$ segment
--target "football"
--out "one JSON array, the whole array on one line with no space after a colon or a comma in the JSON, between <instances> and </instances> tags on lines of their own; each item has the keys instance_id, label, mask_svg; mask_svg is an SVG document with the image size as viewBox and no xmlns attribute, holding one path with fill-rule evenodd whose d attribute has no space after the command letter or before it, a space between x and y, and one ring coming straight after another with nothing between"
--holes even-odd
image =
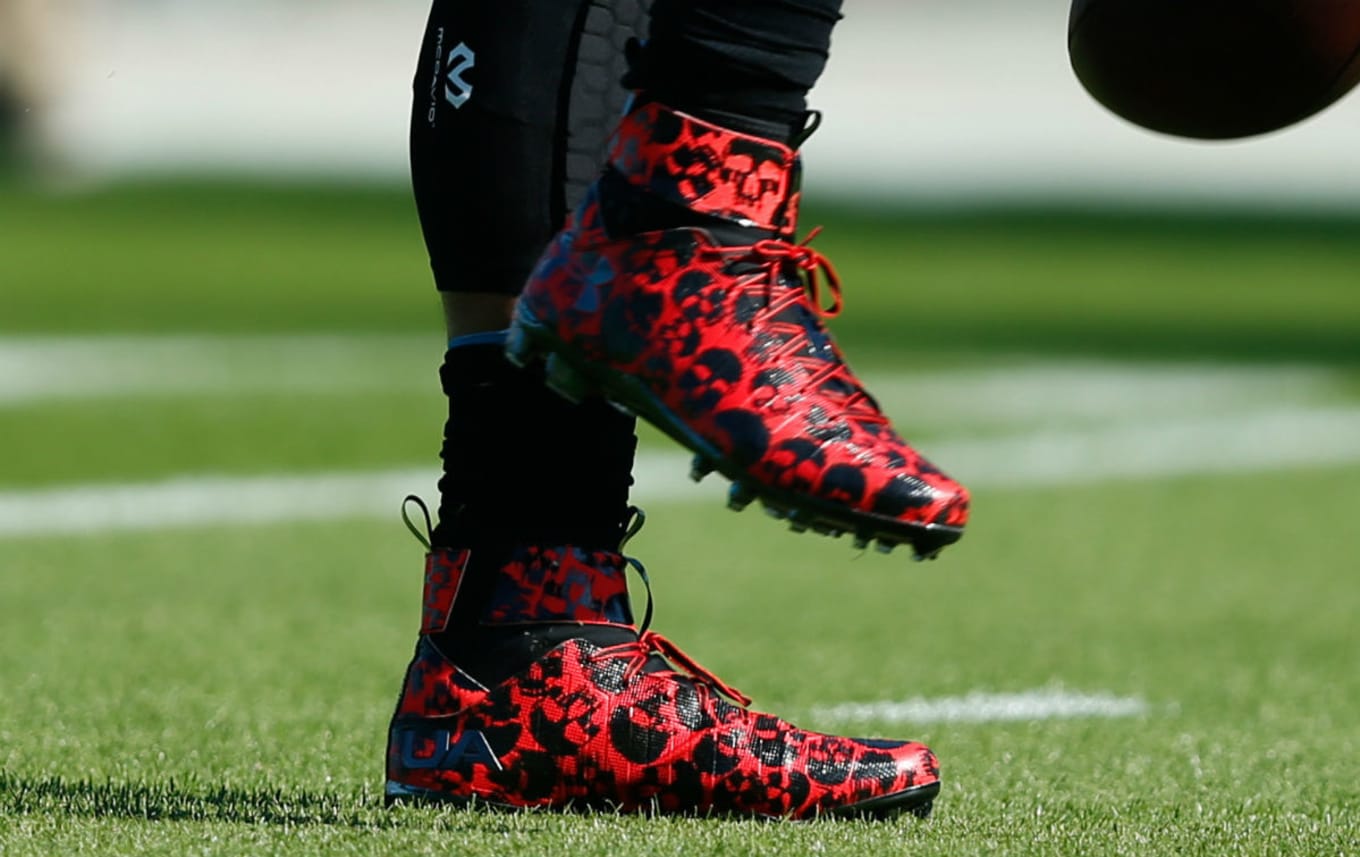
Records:
<instances>
[{"instance_id":1,"label":"football","mask_svg":"<svg viewBox=\"0 0 1360 857\"><path fill-rule=\"evenodd\" d=\"M1069 55L1078 80L1097 101L1123 118L1151 130L1189 138L1228 139L1259 135L1291 125L1327 107L1360 82L1360 0L1073 0L1069 21Z\"/></svg>"}]
</instances>

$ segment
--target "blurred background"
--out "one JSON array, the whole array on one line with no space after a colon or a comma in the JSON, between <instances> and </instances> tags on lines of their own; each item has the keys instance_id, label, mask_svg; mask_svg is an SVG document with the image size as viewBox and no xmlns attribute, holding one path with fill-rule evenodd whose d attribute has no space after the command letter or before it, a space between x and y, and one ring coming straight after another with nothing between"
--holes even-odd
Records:
<instances>
[{"instance_id":1,"label":"blurred background","mask_svg":"<svg viewBox=\"0 0 1360 857\"><path fill-rule=\"evenodd\" d=\"M5 0L0 7L0 112L13 148L20 146L54 177L87 180L203 172L400 184L405 178L405 124L414 48L428 7L420 0L372 3L244 0L230 4L183 0ZM812 101L830 120L808 145L810 186L820 194L862 195L946 203L1032 197L1091 200L1266 201L1355 208L1360 197L1360 106L1347 102L1283 134L1229 145L1178 142L1139 131L1106 114L1085 95L1068 69L1065 48L1067 0L979 0L975 2L859 0L836 31L833 60Z\"/></svg>"}]
</instances>

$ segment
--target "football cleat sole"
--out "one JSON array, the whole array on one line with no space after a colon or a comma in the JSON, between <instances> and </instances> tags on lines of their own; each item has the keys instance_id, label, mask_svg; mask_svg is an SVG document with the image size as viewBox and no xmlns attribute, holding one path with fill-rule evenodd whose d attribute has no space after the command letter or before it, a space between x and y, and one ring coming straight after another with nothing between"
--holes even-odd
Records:
<instances>
[{"instance_id":1,"label":"football cleat sole","mask_svg":"<svg viewBox=\"0 0 1360 857\"><path fill-rule=\"evenodd\" d=\"M907 814L920 819L927 819L932 812L934 800L940 791L940 782L934 782L837 808L824 813L823 818L884 820ZM522 806L487 799L480 796L461 796L406 785L388 780L385 785L384 798L385 807L390 808L404 804L421 805L439 805L469 809L510 812L546 811L560 809L575 810L585 812L594 808L587 805L560 807L528 805ZM777 816L754 816L768 820L786 820Z\"/></svg>"}]
</instances>

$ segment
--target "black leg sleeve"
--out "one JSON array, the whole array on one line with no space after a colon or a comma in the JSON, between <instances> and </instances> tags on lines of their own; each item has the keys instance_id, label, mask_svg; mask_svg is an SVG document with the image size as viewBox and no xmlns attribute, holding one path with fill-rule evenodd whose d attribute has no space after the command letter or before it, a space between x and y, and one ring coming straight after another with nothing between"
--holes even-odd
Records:
<instances>
[{"instance_id":1,"label":"black leg sleeve","mask_svg":"<svg viewBox=\"0 0 1360 857\"><path fill-rule=\"evenodd\" d=\"M732 127L731 116L776 123L800 132L806 110L806 95L824 70L829 54L832 31L840 16L841 0L656 0L651 14L651 38L635 57L626 84L669 106Z\"/></svg>"},{"instance_id":2,"label":"black leg sleeve","mask_svg":"<svg viewBox=\"0 0 1360 857\"><path fill-rule=\"evenodd\" d=\"M647 0L434 0L415 77L411 130L411 160L415 197L437 287L442 291L518 293L547 240L560 226L565 213L599 169L606 139L627 97L619 82L624 69L623 46L645 26Z\"/></svg>"}]
</instances>

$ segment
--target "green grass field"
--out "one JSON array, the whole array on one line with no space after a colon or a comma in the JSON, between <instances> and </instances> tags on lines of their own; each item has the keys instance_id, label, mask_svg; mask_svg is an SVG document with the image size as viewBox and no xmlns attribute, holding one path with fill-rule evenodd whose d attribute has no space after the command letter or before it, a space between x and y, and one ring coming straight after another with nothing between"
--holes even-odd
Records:
<instances>
[{"instance_id":1,"label":"green grass field","mask_svg":"<svg viewBox=\"0 0 1360 857\"><path fill-rule=\"evenodd\" d=\"M944 214L811 210L846 284L848 311L834 325L853 360L883 386L885 407L917 442L978 486L973 531L936 564L854 552L847 543L790 534L752 509L740 515L655 488L646 531L631 545L654 579L658 629L768 709L809 727L919 738L941 754L946 785L930 822L785 824L382 808L384 729L418 621L420 551L395 516L368 512L242 524L232 512L130 528L94 525L105 509L66 501L173 478L386 472L435 467L442 406L435 379L442 338L411 207L401 192L201 184L124 188L66 197L0 192L0 854L513 854L1340 855L1360 855L1360 442L1360 219L1151 212L1118 214L1046 209ZM918 713L938 699L1036 691L1134 702L1133 715L974 720ZM911 701L916 716L854 715L836 705ZM51 497L65 519L6 525ZM1003 467L1009 449L1025 452L1032 488ZM644 432L643 455L660 461L667 444Z\"/></svg>"}]
</instances>

